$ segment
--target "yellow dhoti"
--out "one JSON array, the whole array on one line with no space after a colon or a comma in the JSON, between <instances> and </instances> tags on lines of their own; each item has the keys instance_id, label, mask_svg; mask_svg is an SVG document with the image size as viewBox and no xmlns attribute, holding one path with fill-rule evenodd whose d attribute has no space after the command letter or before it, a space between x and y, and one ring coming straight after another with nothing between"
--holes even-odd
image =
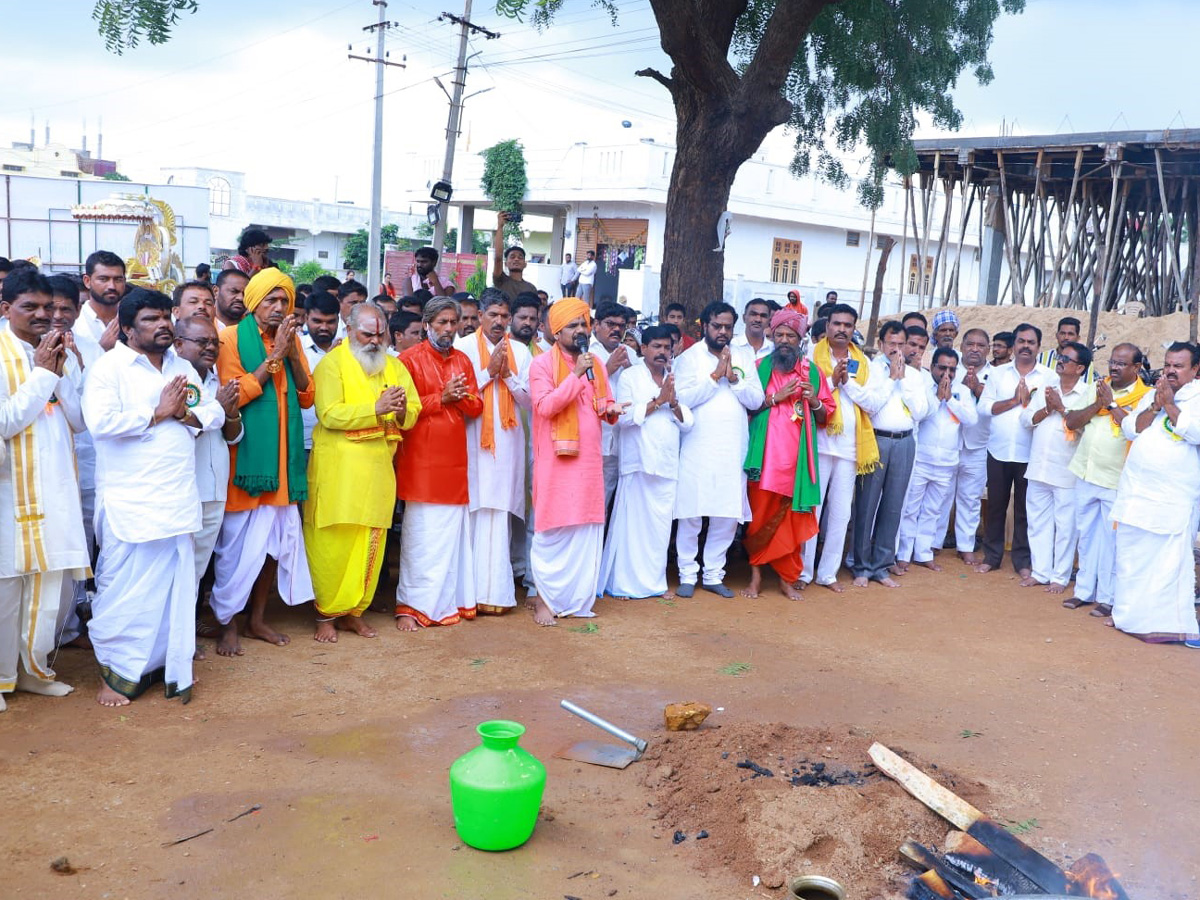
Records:
<instances>
[{"instance_id":1,"label":"yellow dhoti","mask_svg":"<svg viewBox=\"0 0 1200 900\"><path fill-rule=\"evenodd\" d=\"M359 616L367 609L374 595L382 567L386 533L384 529L355 525L331 525L319 529L306 520L304 529L310 569L316 598L317 613L324 618L334 618L346 615Z\"/></svg>"}]
</instances>

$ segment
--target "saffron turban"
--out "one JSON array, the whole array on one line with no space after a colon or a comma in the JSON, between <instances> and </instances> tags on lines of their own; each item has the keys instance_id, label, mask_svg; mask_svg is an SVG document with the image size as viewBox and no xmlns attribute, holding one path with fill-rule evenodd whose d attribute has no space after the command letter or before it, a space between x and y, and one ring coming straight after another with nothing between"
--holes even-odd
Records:
<instances>
[{"instance_id":1,"label":"saffron turban","mask_svg":"<svg viewBox=\"0 0 1200 900\"><path fill-rule=\"evenodd\" d=\"M932 328L935 332L941 325L952 324L957 330L960 326L960 320L952 310L944 309L935 314L932 321Z\"/></svg>"},{"instance_id":2,"label":"saffron turban","mask_svg":"<svg viewBox=\"0 0 1200 900\"><path fill-rule=\"evenodd\" d=\"M785 306L774 313L770 321L770 326L772 333L776 327L783 325L794 330L802 337L808 332L808 316L791 306Z\"/></svg>"},{"instance_id":3,"label":"saffron turban","mask_svg":"<svg viewBox=\"0 0 1200 900\"><path fill-rule=\"evenodd\" d=\"M582 317L590 324L590 316L588 303L580 298L568 297L563 297L549 306L548 317L548 322L551 334L556 335L572 320Z\"/></svg>"},{"instance_id":4,"label":"saffron turban","mask_svg":"<svg viewBox=\"0 0 1200 900\"><path fill-rule=\"evenodd\" d=\"M270 267L261 270L250 279L244 291L244 302L247 312L252 312L270 292L278 288L283 288L287 297L286 315L292 315L295 307L295 289L292 279L276 268Z\"/></svg>"}]
</instances>

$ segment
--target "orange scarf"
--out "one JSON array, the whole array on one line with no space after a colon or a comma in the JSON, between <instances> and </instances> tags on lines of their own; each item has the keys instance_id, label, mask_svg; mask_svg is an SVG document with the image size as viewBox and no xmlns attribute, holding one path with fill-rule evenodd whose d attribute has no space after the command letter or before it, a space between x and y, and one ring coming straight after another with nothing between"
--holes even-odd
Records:
<instances>
[{"instance_id":1,"label":"orange scarf","mask_svg":"<svg viewBox=\"0 0 1200 900\"><path fill-rule=\"evenodd\" d=\"M551 425L551 434L556 456L578 456L580 452L578 407L573 401L553 417ZM593 408L600 418L605 417L608 405L611 400L605 367L597 359L593 369L594 379L592 386L594 391ZM567 377L573 377L574 366L570 364L560 347L556 344L552 350L555 356L554 363L554 383L557 388Z\"/></svg>"},{"instance_id":2,"label":"orange scarf","mask_svg":"<svg viewBox=\"0 0 1200 900\"><path fill-rule=\"evenodd\" d=\"M484 388L482 395L483 407L481 433L481 448L495 455L495 431L493 397L498 387L501 427L506 430L517 427L517 418L513 394L503 380L492 377ZM491 357L482 329L477 329L476 334L481 369L486 371L490 363ZM506 344L509 372L516 374L517 365L511 344Z\"/></svg>"}]
</instances>

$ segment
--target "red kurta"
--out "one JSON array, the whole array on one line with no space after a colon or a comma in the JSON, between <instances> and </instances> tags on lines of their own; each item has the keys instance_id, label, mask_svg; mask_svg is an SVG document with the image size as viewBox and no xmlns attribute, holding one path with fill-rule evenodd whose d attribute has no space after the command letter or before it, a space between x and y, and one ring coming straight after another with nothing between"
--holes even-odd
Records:
<instances>
[{"instance_id":1,"label":"red kurta","mask_svg":"<svg viewBox=\"0 0 1200 900\"><path fill-rule=\"evenodd\" d=\"M396 455L397 497L408 502L454 505L467 505L469 499L468 486L466 420L481 415L483 408L472 363L462 351L452 350L447 357L437 351L427 339L399 355L411 375L421 400L422 408L416 424L401 445ZM443 405L441 392L454 375L465 375L468 395L462 400Z\"/></svg>"}]
</instances>

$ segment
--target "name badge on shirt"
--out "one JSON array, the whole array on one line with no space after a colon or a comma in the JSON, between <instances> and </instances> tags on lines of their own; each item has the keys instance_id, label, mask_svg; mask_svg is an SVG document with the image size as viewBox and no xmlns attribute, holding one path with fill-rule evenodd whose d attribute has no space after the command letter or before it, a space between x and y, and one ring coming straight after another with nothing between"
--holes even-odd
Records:
<instances>
[{"instance_id":1,"label":"name badge on shirt","mask_svg":"<svg viewBox=\"0 0 1200 900\"><path fill-rule=\"evenodd\" d=\"M201 395L200 388L189 382L185 388L185 403L188 408L193 408L197 406L201 399Z\"/></svg>"},{"instance_id":2,"label":"name badge on shirt","mask_svg":"<svg viewBox=\"0 0 1200 900\"><path fill-rule=\"evenodd\" d=\"M1177 442L1183 440L1183 437L1175 432L1170 420L1169 416L1163 415L1163 424L1164 428L1172 440Z\"/></svg>"}]
</instances>

